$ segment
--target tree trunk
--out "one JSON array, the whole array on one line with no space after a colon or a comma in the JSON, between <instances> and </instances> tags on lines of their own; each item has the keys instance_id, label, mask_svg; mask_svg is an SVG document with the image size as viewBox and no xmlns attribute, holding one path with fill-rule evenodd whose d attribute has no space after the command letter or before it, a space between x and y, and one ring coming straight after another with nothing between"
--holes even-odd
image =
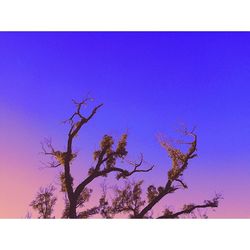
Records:
<instances>
[{"instance_id":1,"label":"tree trunk","mask_svg":"<svg viewBox=\"0 0 250 250\"><path fill-rule=\"evenodd\" d=\"M71 219L76 219L77 218L76 207L76 202L74 201L70 201L69 217Z\"/></svg>"}]
</instances>

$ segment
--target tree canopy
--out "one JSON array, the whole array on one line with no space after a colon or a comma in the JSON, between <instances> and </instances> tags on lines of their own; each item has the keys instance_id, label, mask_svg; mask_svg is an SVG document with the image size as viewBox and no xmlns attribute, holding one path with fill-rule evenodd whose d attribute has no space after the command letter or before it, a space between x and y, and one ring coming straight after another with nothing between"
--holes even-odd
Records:
<instances>
[{"instance_id":1,"label":"tree canopy","mask_svg":"<svg viewBox=\"0 0 250 250\"><path fill-rule=\"evenodd\" d=\"M155 166L149 166L145 163L143 154L140 155L139 161L131 161L127 160L128 151L127 146L128 134L123 133L117 143L111 135L104 135L101 141L98 149L93 152L93 156L94 166L89 167L87 176L78 184L74 184L74 178L71 172L71 168L74 163L74 159L78 157L78 153L74 149L74 142L83 127L92 120L103 104L96 106L87 116L83 114L83 109L91 99L87 98L80 102L73 101L76 108L74 113L65 122L70 126L66 140L66 151L62 151L55 149L50 140L46 140L42 146L44 154L50 157L51 161L47 164L49 168L56 168L61 167L60 176L61 190L65 195L65 208L62 214L62 218L88 218L96 215L106 218L114 218L122 214L127 215L128 218L135 218L139 219L148 218L153 218L152 212L156 205L168 195L172 194L181 189L189 189L183 178L185 172L193 159L197 157L197 135L194 129L190 131L186 128L182 132L186 137L191 139L187 142L181 141L173 144L163 136L159 137L159 142L168 155L171 160L171 166L166 175L165 182L157 185L149 185L145 194L143 188L143 175L152 172ZM46 188L41 188L36 197L30 204L34 210L38 210L39 218L52 218L53 209L57 200L54 186ZM118 183L125 179L124 187L120 184L112 189L112 197L107 197L107 188L104 184L102 187L102 194L97 204L92 207L86 208L86 204L91 198L93 194L93 190L89 187L92 182L98 178L103 178L107 179L111 173L115 173ZM180 211L173 211L169 209L163 210L161 216L155 217L161 219L180 218L184 215L194 214L195 210L218 207L221 196L217 195L210 200L206 200L201 204L185 204ZM131 176L137 174L140 176L139 181L131 181ZM184 145L185 149L177 146ZM125 164L119 164L122 160Z\"/></svg>"}]
</instances>

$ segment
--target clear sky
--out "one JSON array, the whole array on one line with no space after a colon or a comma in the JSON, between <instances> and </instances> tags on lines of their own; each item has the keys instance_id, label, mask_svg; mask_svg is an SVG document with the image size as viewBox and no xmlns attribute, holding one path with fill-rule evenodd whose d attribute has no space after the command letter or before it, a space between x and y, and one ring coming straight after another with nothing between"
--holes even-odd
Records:
<instances>
[{"instance_id":1,"label":"clear sky","mask_svg":"<svg viewBox=\"0 0 250 250\"><path fill-rule=\"evenodd\" d=\"M188 202L199 202L213 197L216 192L222 194L224 198L219 208L214 212L209 213L210 217L229 218L250 218L250 145L249 141L250 129L250 33L71 33L51 33L0 33L0 217L24 217L29 208L29 204L40 186L57 182L56 177L58 171L42 168L41 161L47 161L41 154L41 141L46 137L51 137L55 145L62 148L65 144L65 136L68 128L60 122L69 117L73 109L71 98L79 100L88 94L95 98L95 104L104 103L104 106L92 121L83 130L76 146L81 155L73 171L79 181L92 162L91 157L103 135L107 133L117 137L128 130L130 158L134 160L141 151L148 162L157 166L153 172L143 176L146 183L163 184L170 164L165 152L158 144L156 137L159 132L174 137L178 135L175 131L184 123L189 127L196 126L199 140L198 149L199 158L193 160L184 178L189 186L189 190L181 191L165 200L162 205L179 209L181 204Z\"/></svg>"}]
</instances>

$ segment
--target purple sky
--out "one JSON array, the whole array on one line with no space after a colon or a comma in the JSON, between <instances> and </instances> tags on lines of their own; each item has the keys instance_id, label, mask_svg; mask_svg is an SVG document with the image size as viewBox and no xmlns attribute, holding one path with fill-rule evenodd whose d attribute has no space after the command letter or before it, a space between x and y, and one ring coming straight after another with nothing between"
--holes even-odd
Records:
<instances>
[{"instance_id":1,"label":"purple sky","mask_svg":"<svg viewBox=\"0 0 250 250\"><path fill-rule=\"evenodd\" d=\"M95 98L95 104L104 103L104 107L83 131L75 147L80 150L81 156L74 171L80 180L92 161L92 153L97 147L102 136L107 133L117 138L124 132L128 131L130 158L134 160L141 151L148 162L158 166L153 172L144 176L146 183L163 184L170 164L165 152L158 144L156 137L159 132L174 137L179 135L175 132L183 123L189 127L196 126L199 139L198 149L199 157L192 162L184 178L189 185L189 191L181 191L163 202L167 207L173 205L176 209L185 202L199 202L213 197L216 192L221 193L224 198L219 209L208 214L212 217L250 217L250 145L249 141L250 129L250 83L250 33L156 33L95 33L71 33L5 33L1 32L0 37L0 198L0 217L23 217L28 209L28 205L39 187L54 182L57 171L51 170L41 170L41 160L46 161L39 153L41 149L40 144L44 137L52 137L56 146L61 147L65 145L66 126L60 123L73 112L72 98L79 100L89 94Z\"/></svg>"}]
</instances>

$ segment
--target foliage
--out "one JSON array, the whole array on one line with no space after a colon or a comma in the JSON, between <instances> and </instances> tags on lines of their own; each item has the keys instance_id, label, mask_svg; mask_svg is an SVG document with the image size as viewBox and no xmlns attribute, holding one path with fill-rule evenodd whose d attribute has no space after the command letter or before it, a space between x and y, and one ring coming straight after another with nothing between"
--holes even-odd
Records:
<instances>
[{"instance_id":1,"label":"foliage","mask_svg":"<svg viewBox=\"0 0 250 250\"><path fill-rule=\"evenodd\" d=\"M137 216L139 212L141 207L144 206L145 202L141 197L142 193L142 187L143 181L138 181L140 182L126 182L124 188L115 188L115 197L113 198L112 205L112 210L114 214L125 213L130 213L130 217L135 217Z\"/></svg>"},{"instance_id":2,"label":"foliage","mask_svg":"<svg viewBox=\"0 0 250 250\"><path fill-rule=\"evenodd\" d=\"M52 186L50 186L46 188L40 188L39 192L37 193L36 197L30 204L31 207L38 212L39 216L39 218L48 219L52 218L52 215L57 199L54 195L55 187L51 185Z\"/></svg>"}]
</instances>

